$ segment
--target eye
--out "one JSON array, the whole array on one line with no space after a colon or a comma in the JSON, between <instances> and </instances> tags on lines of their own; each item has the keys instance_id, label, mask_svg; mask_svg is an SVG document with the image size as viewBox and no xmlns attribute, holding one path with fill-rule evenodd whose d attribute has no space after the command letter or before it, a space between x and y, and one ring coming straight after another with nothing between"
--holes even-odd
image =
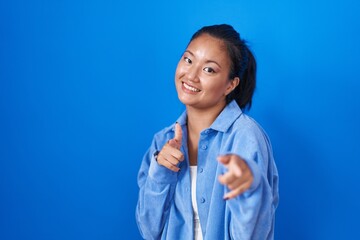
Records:
<instances>
[{"instance_id":1,"label":"eye","mask_svg":"<svg viewBox=\"0 0 360 240\"><path fill-rule=\"evenodd\" d=\"M184 61L190 64L192 63L192 60L191 59L187 57L183 57Z\"/></svg>"},{"instance_id":2,"label":"eye","mask_svg":"<svg viewBox=\"0 0 360 240\"><path fill-rule=\"evenodd\" d=\"M204 70L206 72L211 73L215 73L215 70L213 68L209 67L205 67Z\"/></svg>"}]
</instances>

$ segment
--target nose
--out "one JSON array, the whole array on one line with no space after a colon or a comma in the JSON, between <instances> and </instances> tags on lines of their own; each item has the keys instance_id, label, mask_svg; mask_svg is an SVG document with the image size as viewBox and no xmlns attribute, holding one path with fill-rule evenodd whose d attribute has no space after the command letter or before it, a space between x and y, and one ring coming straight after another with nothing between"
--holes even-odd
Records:
<instances>
[{"instance_id":1,"label":"nose","mask_svg":"<svg viewBox=\"0 0 360 240\"><path fill-rule=\"evenodd\" d=\"M198 82L199 80L199 75L198 77L199 72L199 68L198 67L193 65L192 67L191 65L191 67L187 69L186 75L186 79L189 81L194 82Z\"/></svg>"}]
</instances>

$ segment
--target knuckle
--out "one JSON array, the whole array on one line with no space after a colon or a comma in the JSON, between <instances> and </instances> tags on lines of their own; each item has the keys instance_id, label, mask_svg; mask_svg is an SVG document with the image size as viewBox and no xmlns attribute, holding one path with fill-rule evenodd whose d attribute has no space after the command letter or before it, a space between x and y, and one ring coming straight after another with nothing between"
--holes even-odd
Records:
<instances>
[{"instance_id":1,"label":"knuckle","mask_svg":"<svg viewBox=\"0 0 360 240\"><path fill-rule=\"evenodd\" d=\"M162 157L158 156L157 160L158 164L163 165L164 161Z\"/></svg>"},{"instance_id":2,"label":"knuckle","mask_svg":"<svg viewBox=\"0 0 360 240\"><path fill-rule=\"evenodd\" d=\"M178 161L177 160L172 158L172 159L168 161L174 166L177 165Z\"/></svg>"}]
</instances>

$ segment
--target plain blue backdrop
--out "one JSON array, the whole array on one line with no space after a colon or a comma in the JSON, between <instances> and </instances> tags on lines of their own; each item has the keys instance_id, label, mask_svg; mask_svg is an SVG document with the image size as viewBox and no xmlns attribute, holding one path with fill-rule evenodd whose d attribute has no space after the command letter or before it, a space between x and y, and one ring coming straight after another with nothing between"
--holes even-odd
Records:
<instances>
[{"instance_id":1,"label":"plain blue backdrop","mask_svg":"<svg viewBox=\"0 0 360 240\"><path fill-rule=\"evenodd\" d=\"M177 98L173 82L176 65L192 34L202 26L220 23L231 23L249 43L258 60L258 83L253 106L249 114L263 126L271 138L280 176L280 204L277 212L275 240L331 239L359 239L360 191L359 171L360 103L360 34L359 5L356 0L300 1L279 0L269 1L158 1L59 1L23 1L0 1L0 240L27 239L88 239L140 239L134 216L137 194L136 178L141 159L155 132L172 123L184 109Z\"/></svg>"}]
</instances>

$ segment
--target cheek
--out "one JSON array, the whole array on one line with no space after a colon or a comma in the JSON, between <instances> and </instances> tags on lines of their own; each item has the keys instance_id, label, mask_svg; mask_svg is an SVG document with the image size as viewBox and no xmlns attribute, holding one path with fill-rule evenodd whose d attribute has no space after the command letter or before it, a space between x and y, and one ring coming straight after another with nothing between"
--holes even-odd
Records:
<instances>
[{"instance_id":1,"label":"cheek","mask_svg":"<svg viewBox=\"0 0 360 240\"><path fill-rule=\"evenodd\" d=\"M185 69L182 63L180 62L179 62L176 69L175 74L176 80L179 79L183 74L184 76L185 70Z\"/></svg>"},{"instance_id":2,"label":"cheek","mask_svg":"<svg viewBox=\"0 0 360 240\"><path fill-rule=\"evenodd\" d=\"M223 95L226 90L227 84L221 79L217 79L217 81L214 80L208 83L207 86L203 85L203 87L208 89L208 91L215 95Z\"/></svg>"},{"instance_id":3,"label":"cheek","mask_svg":"<svg viewBox=\"0 0 360 240\"><path fill-rule=\"evenodd\" d=\"M175 76L174 81L175 79L175 85L177 89L179 86L180 79L183 71L179 63L178 65L175 72Z\"/></svg>"}]
</instances>

